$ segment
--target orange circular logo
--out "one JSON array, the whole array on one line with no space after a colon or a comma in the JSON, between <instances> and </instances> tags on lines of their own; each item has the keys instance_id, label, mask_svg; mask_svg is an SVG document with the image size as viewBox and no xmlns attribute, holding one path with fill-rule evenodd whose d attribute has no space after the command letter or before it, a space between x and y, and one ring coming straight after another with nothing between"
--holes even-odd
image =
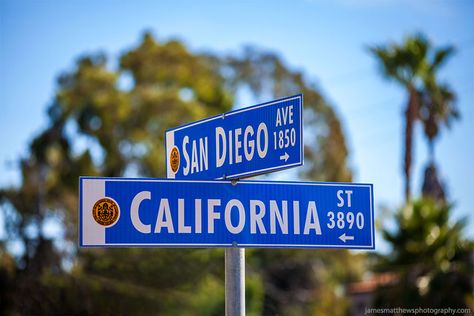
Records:
<instances>
[{"instance_id":1,"label":"orange circular logo","mask_svg":"<svg viewBox=\"0 0 474 316\"><path fill-rule=\"evenodd\" d=\"M176 173L179 167L180 163L180 154L178 148L175 146L174 146L171 151L170 156L170 165L173 172L174 173Z\"/></svg>"},{"instance_id":2,"label":"orange circular logo","mask_svg":"<svg viewBox=\"0 0 474 316\"><path fill-rule=\"evenodd\" d=\"M116 223L119 217L120 213L119 208L117 204L113 199L109 198L102 198L95 203L92 210L93 217L95 221L99 224L103 226L109 227Z\"/></svg>"}]
</instances>

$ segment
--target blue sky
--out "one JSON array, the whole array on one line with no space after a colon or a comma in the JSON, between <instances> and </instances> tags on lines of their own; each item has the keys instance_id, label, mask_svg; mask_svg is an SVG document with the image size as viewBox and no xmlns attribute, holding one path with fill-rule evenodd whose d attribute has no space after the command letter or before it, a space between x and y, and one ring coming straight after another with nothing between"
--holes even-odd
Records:
<instances>
[{"instance_id":1,"label":"blue sky","mask_svg":"<svg viewBox=\"0 0 474 316\"><path fill-rule=\"evenodd\" d=\"M354 181L374 183L377 214L385 206L393 209L403 203L402 154L402 111L407 97L402 89L393 83L383 80L373 59L367 52L367 46L402 40L405 35L420 31L425 33L437 45L455 44L457 52L441 73L443 79L451 85L458 94L458 105L463 118L448 132L443 132L435 150L442 178L447 185L450 197L455 203L455 217L467 216L470 222L468 232L474 238L474 214L471 209L474 147L474 82L471 78L474 74L474 1L346 0L324 1L311 0L281 1L90 1L40 1L0 0L0 186L19 184L19 174L15 163L20 155L25 155L29 141L47 124L45 108L52 100L56 87L55 80L60 72L72 68L76 59L82 54L103 51L113 60L126 50L137 44L144 30L150 30L161 40L180 38L194 51L210 51L220 54L238 52L244 45L249 44L274 51L280 54L289 66L303 71L308 79L315 82L340 115L350 149L350 162L355 174ZM417 127L413 191L418 195L427 151L420 126Z\"/></svg>"}]
</instances>

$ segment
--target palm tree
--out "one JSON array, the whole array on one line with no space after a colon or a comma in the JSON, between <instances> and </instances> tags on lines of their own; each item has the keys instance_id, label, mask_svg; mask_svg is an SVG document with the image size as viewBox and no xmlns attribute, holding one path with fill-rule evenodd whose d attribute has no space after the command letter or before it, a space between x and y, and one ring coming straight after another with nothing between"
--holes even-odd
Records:
<instances>
[{"instance_id":1,"label":"palm tree","mask_svg":"<svg viewBox=\"0 0 474 316\"><path fill-rule=\"evenodd\" d=\"M370 50L377 58L381 64L383 73L388 79L393 79L404 87L408 94L408 100L405 111L404 173L405 177L405 197L407 201L410 199L411 191L410 187L412 158L413 136L414 125L419 116L422 103L422 99L439 100L439 97L433 97L431 93L439 94L443 87L436 85L435 77L436 72L453 50L453 47L438 49L434 49L429 41L425 36L419 34L415 36L406 38L402 44L392 44L388 46L379 46L371 47Z\"/></svg>"},{"instance_id":2,"label":"palm tree","mask_svg":"<svg viewBox=\"0 0 474 316\"><path fill-rule=\"evenodd\" d=\"M427 69L427 53L430 45L424 36L419 35L415 37L408 37L402 45L394 44L387 46L378 46L370 48L371 52L378 58L381 63L384 75L389 79L393 79L404 87L408 93L408 101L405 110L405 132L404 155L405 193L406 200L410 199L410 186L412 155L412 150L413 130L416 119L420 101L419 98L419 92L423 76L423 72Z\"/></svg>"}]
</instances>

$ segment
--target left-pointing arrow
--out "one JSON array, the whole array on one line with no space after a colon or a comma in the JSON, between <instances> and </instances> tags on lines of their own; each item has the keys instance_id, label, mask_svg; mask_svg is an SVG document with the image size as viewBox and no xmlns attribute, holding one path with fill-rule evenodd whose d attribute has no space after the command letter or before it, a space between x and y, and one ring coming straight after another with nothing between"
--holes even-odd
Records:
<instances>
[{"instance_id":1,"label":"left-pointing arrow","mask_svg":"<svg viewBox=\"0 0 474 316\"><path fill-rule=\"evenodd\" d=\"M345 232L344 235L343 233L340 237L339 235L339 239L345 243L348 240L354 240L354 236L346 236Z\"/></svg>"}]
</instances>

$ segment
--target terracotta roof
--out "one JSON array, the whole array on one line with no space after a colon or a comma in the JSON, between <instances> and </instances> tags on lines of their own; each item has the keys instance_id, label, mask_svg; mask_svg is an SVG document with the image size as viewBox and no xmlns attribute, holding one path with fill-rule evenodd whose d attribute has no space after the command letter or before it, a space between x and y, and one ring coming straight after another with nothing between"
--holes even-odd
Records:
<instances>
[{"instance_id":1,"label":"terracotta roof","mask_svg":"<svg viewBox=\"0 0 474 316\"><path fill-rule=\"evenodd\" d=\"M358 282L350 283L347 288L349 294L357 294L368 293L372 292L379 286L394 284L398 281L398 277L395 273L391 272L386 272L384 273L379 273L374 275L369 279Z\"/></svg>"}]
</instances>

